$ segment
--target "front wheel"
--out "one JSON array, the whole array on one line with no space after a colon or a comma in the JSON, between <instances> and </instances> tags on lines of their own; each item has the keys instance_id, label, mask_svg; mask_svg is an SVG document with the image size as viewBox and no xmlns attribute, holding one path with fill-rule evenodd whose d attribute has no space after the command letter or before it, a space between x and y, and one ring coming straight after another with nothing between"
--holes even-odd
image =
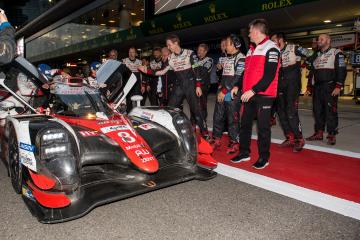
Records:
<instances>
[{"instance_id":1,"label":"front wheel","mask_svg":"<svg viewBox=\"0 0 360 240\"><path fill-rule=\"evenodd\" d=\"M10 176L12 185L16 193L21 193L22 187L22 166L19 159L19 155L18 142L15 130L13 126L11 124L8 139L8 145L6 150L4 154L8 161L9 171Z\"/></svg>"}]
</instances>

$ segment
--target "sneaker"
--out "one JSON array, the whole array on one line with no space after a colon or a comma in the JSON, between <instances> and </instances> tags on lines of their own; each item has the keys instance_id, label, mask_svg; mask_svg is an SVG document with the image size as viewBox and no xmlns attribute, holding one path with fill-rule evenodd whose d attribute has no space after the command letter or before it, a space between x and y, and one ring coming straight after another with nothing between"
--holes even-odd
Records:
<instances>
[{"instance_id":1,"label":"sneaker","mask_svg":"<svg viewBox=\"0 0 360 240\"><path fill-rule=\"evenodd\" d=\"M221 139L219 138L211 138L209 142L212 147L214 150L220 147L221 145Z\"/></svg>"},{"instance_id":2,"label":"sneaker","mask_svg":"<svg viewBox=\"0 0 360 240\"><path fill-rule=\"evenodd\" d=\"M239 143L234 141L230 141L228 147L227 152L225 153L230 154L236 153L239 149Z\"/></svg>"},{"instance_id":3,"label":"sneaker","mask_svg":"<svg viewBox=\"0 0 360 240\"><path fill-rule=\"evenodd\" d=\"M250 155L248 154L240 153L239 155L231 159L231 162L236 163L238 163L248 161L250 160Z\"/></svg>"},{"instance_id":4,"label":"sneaker","mask_svg":"<svg viewBox=\"0 0 360 240\"><path fill-rule=\"evenodd\" d=\"M305 144L305 140L302 138L300 138L296 140L294 146L293 151L296 152L300 152L303 148Z\"/></svg>"},{"instance_id":5,"label":"sneaker","mask_svg":"<svg viewBox=\"0 0 360 240\"><path fill-rule=\"evenodd\" d=\"M269 165L269 161L267 160L265 160L261 158L259 158L256 163L255 162L252 166L256 169L263 169L267 166Z\"/></svg>"},{"instance_id":6,"label":"sneaker","mask_svg":"<svg viewBox=\"0 0 360 240\"><path fill-rule=\"evenodd\" d=\"M282 148L289 147L293 147L295 143L294 135L292 134L287 134L286 137L286 139L278 146Z\"/></svg>"},{"instance_id":7,"label":"sneaker","mask_svg":"<svg viewBox=\"0 0 360 240\"><path fill-rule=\"evenodd\" d=\"M323 131L316 131L313 135L305 139L308 141L310 141L323 140Z\"/></svg>"},{"instance_id":8,"label":"sneaker","mask_svg":"<svg viewBox=\"0 0 360 240\"><path fill-rule=\"evenodd\" d=\"M327 144L330 145L335 145L336 143L336 136L334 135L329 134L327 137Z\"/></svg>"}]
</instances>

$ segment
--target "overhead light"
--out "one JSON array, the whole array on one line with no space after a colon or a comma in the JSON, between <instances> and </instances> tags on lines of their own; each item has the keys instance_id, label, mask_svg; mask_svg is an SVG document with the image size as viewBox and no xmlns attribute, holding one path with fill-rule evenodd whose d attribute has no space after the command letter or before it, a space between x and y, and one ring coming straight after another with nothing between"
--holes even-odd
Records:
<instances>
[{"instance_id":1,"label":"overhead light","mask_svg":"<svg viewBox=\"0 0 360 240\"><path fill-rule=\"evenodd\" d=\"M92 30L88 28L87 27L86 31L89 32Z\"/></svg>"},{"instance_id":2,"label":"overhead light","mask_svg":"<svg viewBox=\"0 0 360 240\"><path fill-rule=\"evenodd\" d=\"M140 49L137 49L137 51L141 51L143 49L138 48Z\"/></svg>"},{"instance_id":3,"label":"overhead light","mask_svg":"<svg viewBox=\"0 0 360 240\"><path fill-rule=\"evenodd\" d=\"M137 14L133 12L129 13L133 16L135 16Z\"/></svg>"},{"instance_id":4,"label":"overhead light","mask_svg":"<svg viewBox=\"0 0 360 240\"><path fill-rule=\"evenodd\" d=\"M337 24L336 27L342 27L342 24Z\"/></svg>"},{"instance_id":5,"label":"overhead light","mask_svg":"<svg viewBox=\"0 0 360 240\"><path fill-rule=\"evenodd\" d=\"M112 9L111 11L114 12L116 10Z\"/></svg>"},{"instance_id":6,"label":"overhead light","mask_svg":"<svg viewBox=\"0 0 360 240\"><path fill-rule=\"evenodd\" d=\"M325 20L322 22L327 23L331 23L331 20L327 19L329 20Z\"/></svg>"},{"instance_id":7,"label":"overhead light","mask_svg":"<svg viewBox=\"0 0 360 240\"><path fill-rule=\"evenodd\" d=\"M103 23L99 24L102 26L106 26L107 25Z\"/></svg>"},{"instance_id":8,"label":"overhead light","mask_svg":"<svg viewBox=\"0 0 360 240\"><path fill-rule=\"evenodd\" d=\"M306 49L313 50L311 49L313 48L309 47Z\"/></svg>"},{"instance_id":9,"label":"overhead light","mask_svg":"<svg viewBox=\"0 0 360 240\"><path fill-rule=\"evenodd\" d=\"M50 4L52 1L52 0L48 0Z\"/></svg>"},{"instance_id":10,"label":"overhead light","mask_svg":"<svg viewBox=\"0 0 360 240\"><path fill-rule=\"evenodd\" d=\"M81 32L81 34L85 34L85 32Z\"/></svg>"},{"instance_id":11,"label":"overhead light","mask_svg":"<svg viewBox=\"0 0 360 240\"><path fill-rule=\"evenodd\" d=\"M111 23L115 23L115 20L110 20L107 22Z\"/></svg>"},{"instance_id":12,"label":"overhead light","mask_svg":"<svg viewBox=\"0 0 360 240\"><path fill-rule=\"evenodd\" d=\"M83 59L79 58L78 61L81 61Z\"/></svg>"},{"instance_id":13,"label":"overhead light","mask_svg":"<svg viewBox=\"0 0 360 240\"><path fill-rule=\"evenodd\" d=\"M141 8L141 11L144 11L144 8Z\"/></svg>"}]
</instances>

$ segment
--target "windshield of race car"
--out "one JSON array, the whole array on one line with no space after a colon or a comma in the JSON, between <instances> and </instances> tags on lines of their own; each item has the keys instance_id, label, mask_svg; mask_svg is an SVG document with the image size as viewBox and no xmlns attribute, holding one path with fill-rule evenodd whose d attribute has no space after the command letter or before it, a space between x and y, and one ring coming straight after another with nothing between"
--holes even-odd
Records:
<instances>
[{"instance_id":1,"label":"windshield of race car","mask_svg":"<svg viewBox=\"0 0 360 240\"><path fill-rule=\"evenodd\" d=\"M100 115L104 115L108 117L114 114L113 112L106 102L105 98L100 94L98 90L87 86L70 86L66 84L56 84L50 88L51 96L49 104L52 112L56 114L75 117L87 117L92 115L96 116Z\"/></svg>"}]
</instances>

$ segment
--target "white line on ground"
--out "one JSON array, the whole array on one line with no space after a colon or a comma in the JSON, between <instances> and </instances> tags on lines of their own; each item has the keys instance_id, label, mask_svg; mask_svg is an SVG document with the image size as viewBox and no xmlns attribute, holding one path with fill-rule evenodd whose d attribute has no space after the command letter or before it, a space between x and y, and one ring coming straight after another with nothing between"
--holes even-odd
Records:
<instances>
[{"instance_id":1,"label":"white line on ground","mask_svg":"<svg viewBox=\"0 0 360 240\"><path fill-rule=\"evenodd\" d=\"M350 201L319 192L301 187L296 185L281 181L270 178L262 175L250 172L240 169L223 164L219 163L216 171L220 174L258 187L264 189L301 201L315 206L335 212L355 219L360 220L360 204Z\"/></svg>"}]
</instances>

